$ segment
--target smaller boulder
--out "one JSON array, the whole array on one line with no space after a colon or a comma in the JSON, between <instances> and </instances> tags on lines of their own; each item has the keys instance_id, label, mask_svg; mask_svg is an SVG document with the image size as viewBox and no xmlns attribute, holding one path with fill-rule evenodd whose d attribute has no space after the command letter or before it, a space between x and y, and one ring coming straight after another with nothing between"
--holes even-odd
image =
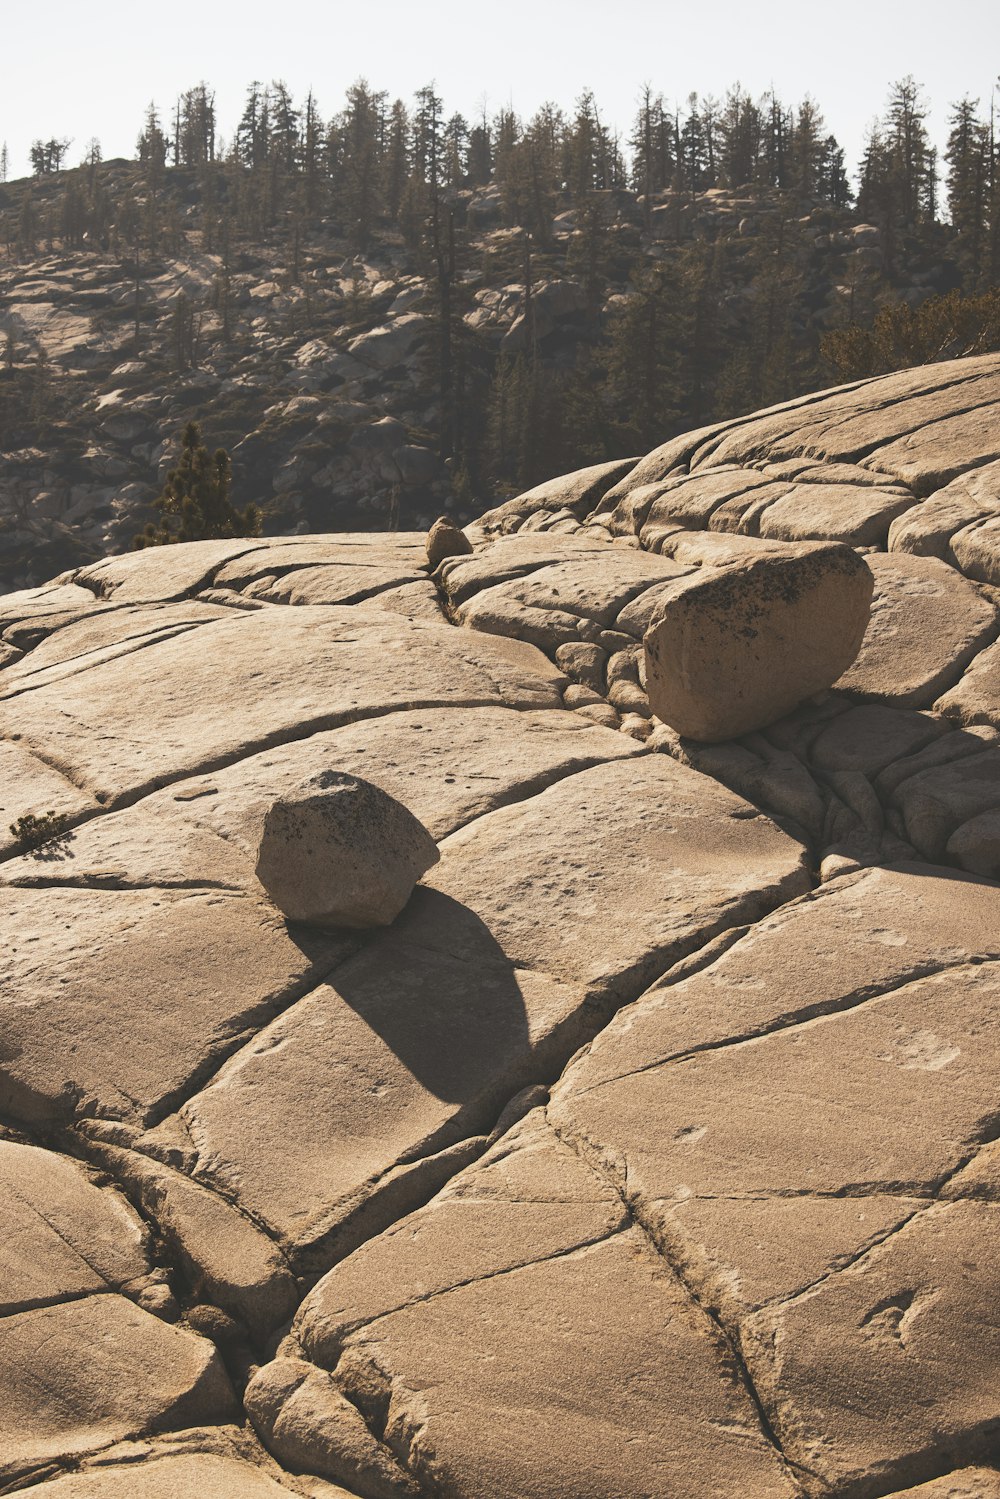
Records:
<instances>
[{"instance_id":1,"label":"smaller boulder","mask_svg":"<svg viewBox=\"0 0 1000 1499\"><path fill-rule=\"evenodd\" d=\"M474 549L467 536L448 517L442 516L436 520L428 533L426 547L429 567L432 572L446 559L450 557L471 554Z\"/></svg>"},{"instance_id":2,"label":"smaller boulder","mask_svg":"<svg viewBox=\"0 0 1000 1499\"><path fill-rule=\"evenodd\" d=\"M278 799L265 815L255 874L272 901L289 920L324 927L370 928L389 925L404 908L419 877L439 860L438 848L428 832L406 807L373 784L346 773L326 771L312 778L298 793Z\"/></svg>"}]
</instances>

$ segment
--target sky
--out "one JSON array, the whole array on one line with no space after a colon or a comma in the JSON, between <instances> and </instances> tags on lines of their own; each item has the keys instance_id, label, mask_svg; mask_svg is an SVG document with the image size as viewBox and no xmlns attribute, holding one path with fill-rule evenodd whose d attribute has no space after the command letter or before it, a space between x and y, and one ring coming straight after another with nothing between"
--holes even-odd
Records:
<instances>
[{"instance_id":1,"label":"sky","mask_svg":"<svg viewBox=\"0 0 1000 1499\"><path fill-rule=\"evenodd\" d=\"M239 0L239 4L175 0L147 11L129 0L47 0L42 10L21 0L8 0L0 36L5 54L19 63L5 68L0 100L0 142L8 142L11 178L27 174L33 138L70 137L69 165L77 164L94 136L106 157L132 155L147 104L155 100L165 117L178 93L202 80L214 87L221 133L230 136L250 81L282 78L299 99L312 87L325 117L340 109L346 87L358 77L407 100L422 85L434 81L449 110L472 117L510 103L525 117L547 99L569 109L584 87L593 89L605 122L627 134L644 83L682 103L691 91L721 96L736 80L755 97L772 87L787 105L810 93L845 149L850 170L856 165L868 123L883 111L890 83L909 74L922 85L931 107L931 136L943 147L949 105L965 94L988 101L1000 67L1000 5L994 0L842 0L827 6L779 0L659 0L503 0L489 5L430 0L298 0L286 10L269 0Z\"/></svg>"}]
</instances>

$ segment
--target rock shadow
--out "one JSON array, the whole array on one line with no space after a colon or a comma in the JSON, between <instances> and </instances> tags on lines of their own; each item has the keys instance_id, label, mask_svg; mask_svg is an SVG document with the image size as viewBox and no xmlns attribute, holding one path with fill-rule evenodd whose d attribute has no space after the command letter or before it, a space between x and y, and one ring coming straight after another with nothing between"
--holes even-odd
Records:
<instances>
[{"instance_id":1,"label":"rock shadow","mask_svg":"<svg viewBox=\"0 0 1000 1499\"><path fill-rule=\"evenodd\" d=\"M463 1105L481 1098L485 1089L505 1082L510 1075L520 1075L532 1052L526 1005L517 969L473 910L437 890L420 886L395 925L331 975L329 982L346 1003L376 1032L425 1089L447 1103Z\"/></svg>"}]
</instances>

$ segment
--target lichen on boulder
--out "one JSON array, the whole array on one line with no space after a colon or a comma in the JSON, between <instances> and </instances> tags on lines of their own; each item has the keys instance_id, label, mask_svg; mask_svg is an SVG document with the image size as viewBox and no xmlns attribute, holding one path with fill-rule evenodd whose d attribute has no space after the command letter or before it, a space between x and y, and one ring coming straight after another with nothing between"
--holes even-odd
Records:
<instances>
[{"instance_id":1,"label":"lichen on boulder","mask_svg":"<svg viewBox=\"0 0 1000 1499\"><path fill-rule=\"evenodd\" d=\"M438 848L427 830L400 802L369 782L343 772L325 771L312 778L299 793L278 798L265 816L255 873L271 899L290 920L323 927L369 928L389 925L403 909L418 878L438 860Z\"/></svg>"}]
</instances>

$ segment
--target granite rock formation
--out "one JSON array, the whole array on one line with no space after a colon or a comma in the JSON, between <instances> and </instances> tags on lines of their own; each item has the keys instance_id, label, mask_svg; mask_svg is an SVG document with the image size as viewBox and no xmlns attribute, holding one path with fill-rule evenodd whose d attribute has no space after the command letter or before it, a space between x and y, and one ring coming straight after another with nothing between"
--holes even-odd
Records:
<instances>
[{"instance_id":1,"label":"granite rock formation","mask_svg":"<svg viewBox=\"0 0 1000 1499\"><path fill-rule=\"evenodd\" d=\"M634 464L570 475L485 516L431 572L423 534L345 535L193 544L110 558L0 602L4 955L0 1090L0 1489L61 1499L294 1494L369 1499L723 1499L996 1499L1000 1494L1000 1334L997 1323L1000 1142L1000 356L924 368L836 390L674 441ZM738 737L705 744L658 718L647 646L672 596L808 556L844 555L875 587L861 648L831 688L799 687ZM390 926L372 931L287 925L254 878L268 809L329 772L370 781L424 823L441 855ZM28 848L24 818L53 815L53 838Z\"/></svg>"}]
</instances>

